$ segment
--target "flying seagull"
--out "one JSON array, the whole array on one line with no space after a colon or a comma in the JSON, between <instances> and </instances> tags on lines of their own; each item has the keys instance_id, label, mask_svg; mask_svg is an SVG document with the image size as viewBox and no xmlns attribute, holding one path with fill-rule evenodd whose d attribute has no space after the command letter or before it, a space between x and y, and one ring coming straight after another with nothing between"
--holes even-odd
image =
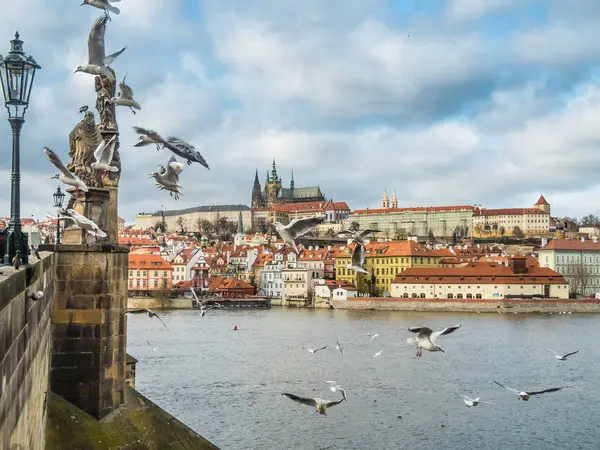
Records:
<instances>
[{"instance_id":1,"label":"flying seagull","mask_svg":"<svg viewBox=\"0 0 600 450\"><path fill-rule=\"evenodd\" d=\"M150 174L150 178L154 178L158 184L154 185L162 190L166 190L170 192L170 195L175 197L175 200L178 200L180 195L182 195L180 191L182 188L179 184L179 174L184 170L184 164L177 162L173 154L167 163L167 167L159 166L160 170Z\"/></svg>"},{"instance_id":2,"label":"flying seagull","mask_svg":"<svg viewBox=\"0 0 600 450\"><path fill-rule=\"evenodd\" d=\"M115 148L116 144L116 139L117 135L116 134L107 142L102 139L94 152L95 163L94 161L91 165L91 170L97 170L102 171L105 177L109 172L117 172L120 170L115 166L110 165L112 161Z\"/></svg>"},{"instance_id":3,"label":"flying seagull","mask_svg":"<svg viewBox=\"0 0 600 450\"><path fill-rule=\"evenodd\" d=\"M44 292L42 291L38 291L28 290L27 295L31 300L36 301L40 300L44 296Z\"/></svg>"},{"instance_id":4,"label":"flying seagull","mask_svg":"<svg viewBox=\"0 0 600 450\"><path fill-rule=\"evenodd\" d=\"M314 349L303 347L302 348L307 350L309 352L313 354L321 350L323 350L327 348L328 347L327 345L325 346L320 348Z\"/></svg>"},{"instance_id":5,"label":"flying seagull","mask_svg":"<svg viewBox=\"0 0 600 450\"><path fill-rule=\"evenodd\" d=\"M575 354L579 352L579 350L575 351L562 355L553 351L554 350L544 349L547 351L554 354L555 358L561 361L566 361L568 357Z\"/></svg>"},{"instance_id":6,"label":"flying seagull","mask_svg":"<svg viewBox=\"0 0 600 450\"><path fill-rule=\"evenodd\" d=\"M58 179L62 182L68 185L73 186L79 191L80 190L88 193L88 188L86 184L75 174L69 171L64 165L58 156L50 149L44 146L43 150L45 154L48 159L61 173L55 175L50 179Z\"/></svg>"},{"instance_id":7,"label":"flying seagull","mask_svg":"<svg viewBox=\"0 0 600 450\"><path fill-rule=\"evenodd\" d=\"M190 165L194 162L198 162L205 167L210 170L210 168L205 160L201 154L197 151L195 147L188 143L176 137L168 137L163 145L165 149L166 148L170 150L175 154L186 160L188 165Z\"/></svg>"},{"instance_id":8,"label":"flying seagull","mask_svg":"<svg viewBox=\"0 0 600 450\"><path fill-rule=\"evenodd\" d=\"M316 303L325 303L334 309L337 310L337 309L329 299L324 299L326 300L319 301Z\"/></svg>"},{"instance_id":9,"label":"flying seagull","mask_svg":"<svg viewBox=\"0 0 600 450\"><path fill-rule=\"evenodd\" d=\"M369 338L370 336L370 343L376 338L380 335L377 333L368 333L366 334Z\"/></svg>"},{"instance_id":10,"label":"flying seagull","mask_svg":"<svg viewBox=\"0 0 600 450\"><path fill-rule=\"evenodd\" d=\"M493 403L480 400L480 398L479 397L475 398L471 398L467 396L461 394L463 401L467 407L471 407L478 406L480 403L493 404Z\"/></svg>"},{"instance_id":11,"label":"flying seagull","mask_svg":"<svg viewBox=\"0 0 600 450\"><path fill-rule=\"evenodd\" d=\"M134 94L130 86L125 83L126 74L119 83L119 90L118 97L113 97L111 100L112 103L116 105L126 106L129 107L134 115L136 114L134 109L141 110L140 106L133 98Z\"/></svg>"},{"instance_id":12,"label":"flying seagull","mask_svg":"<svg viewBox=\"0 0 600 450\"><path fill-rule=\"evenodd\" d=\"M451 326L439 331L433 332L429 327L411 327L407 330L417 334L416 339L410 338L407 339L407 343L416 345L417 349L417 355L418 357L422 356L422 350L433 351L438 351L445 352L439 345L435 344L438 337L449 334L461 327L460 323L459 325Z\"/></svg>"},{"instance_id":13,"label":"flying seagull","mask_svg":"<svg viewBox=\"0 0 600 450\"><path fill-rule=\"evenodd\" d=\"M347 236L352 238L356 242L365 245L367 243L364 238L371 234L375 233L379 233L381 231L374 229L364 229L366 230L357 231L345 230L337 233L338 236Z\"/></svg>"},{"instance_id":14,"label":"flying seagull","mask_svg":"<svg viewBox=\"0 0 600 450\"><path fill-rule=\"evenodd\" d=\"M136 314L147 313L149 318L155 317L159 320L168 331L171 331L158 314L147 308L142 308L138 309L129 310L124 314Z\"/></svg>"},{"instance_id":15,"label":"flying seagull","mask_svg":"<svg viewBox=\"0 0 600 450\"><path fill-rule=\"evenodd\" d=\"M166 142L158 133L152 130L143 128L142 127L134 126L133 128L136 133L139 134L138 141L133 147L140 147L149 145L154 144L159 152L160 148Z\"/></svg>"},{"instance_id":16,"label":"flying seagull","mask_svg":"<svg viewBox=\"0 0 600 450\"><path fill-rule=\"evenodd\" d=\"M336 383L338 382L331 380L333 381L326 381L325 383L330 385L329 387L332 392L336 392L338 389L342 395L344 400L347 400L346 393L345 389L344 389Z\"/></svg>"},{"instance_id":17,"label":"flying seagull","mask_svg":"<svg viewBox=\"0 0 600 450\"><path fill-rule=\"evenodd\" d=\"M13 267L17 270L20 268L22 261L21 262L20 252L18 249L15 253L15 255L12 260Z\"/></svg>"},{"instance_id":18,"label":"flying seagull","mask_svg":"<svg viewBox=\"0 0 600 450\"><path fill-rule=\"evenodd\" d=\"M356 242L354 248L352 252L351 264L346 265L346 268L353 270L358 273L368 274L368 272L362 267L364 263L366 256L366 249L364 245L360 242Z\"/></svg>"},{"instance_id":19,"label":"flying seagull","mask_svg":"<svg viewBox=\"0 0 600 450\"><path fill-rule=\"evenodd\" d=\"M73 220L76 226L84 230L89 234L97 238L103 238L108 237L106 233L100 229L96 223L85 216L79 213L73 209L66 209L62 208L57 211L62 216L63 220L67 219Z\"/></svg>"},{"instance_id":20,"label":"flying seagull","mask_svg":"<svg viewBox=\"0 0 600 450\"><path fill-rule=\"evenodd\" d=\"M110 2L118 2L121 0L83 0L83 3L79 6L88 5L111 12L119 16L120 12L118 8L111 5Z\"/></svg>"},{"instance_id":21,"label":"flying seagull","mask_svg":"<svg viewBox=\"0 0 600 450\"><path fill-rule=\"evenodd\" d=\"M382 354L383 350L381 350L375 354L372 359L374 359Z\"/></svg>"},{"instance_id":22,"label":"flying seagull","mask_svg":"<svg viewBox=\"0 0 600 450\"><path fill-rule=\"evenodd\" d=\"M342 357L344 354L342 346L339 340L340 339L336 339L336 349L341 353Z\"/></svg>"},{"instance_id":23,"label":"flying seagull","mask_svg":"<svg viewBox=\"0 0 600 450\"><path fill-rule=\"evenodd\" d=\"M124 47L111 55L105 56L105 36L106 24L109 18L106 14L96 19L90 31L88 42L88 52L89 54L88 63L78 66L74 73L82 72L94 75L102 75L112 80L115 79L113 75L107 68L120 54L124 52L127 47Z\"/></svg>"},{"instance_id":24,"label":"flying seagull","mask_svg":"<svg viewBox=\"0 0 600 450\"><path fill-rule=\"evenodd\" d=\"M274 222L275 229L284 242L295 250L296 254L299 254L297 247L295 243L295 239L306 234L320 224L324 222L326 216L316 216L318 217L306 218L300 218L292 220L286 227L279 222Z\"/></svg>"},{"instance_id":25,"label":"flying seagull","mask_svg":"<svg viewBox=\"0 0 600 450\"><path fill-rule=\"evenodd\" d=\"M545 393L554 392L564 389L564 387L546 389L541 391L520 391L516 389L506 386L496 381L493 382L498 385L511 392L515 393L519 396L518 399L528 401L531 396Z\"/></svg>"},{"instance_id":26,"label":"flying seagull","mask_svg":"<svg viewBox=\"0 0 600 450\"><path fill-rule=\"evenodd\" d=\"M88 111L89 107L88 105L85 105L81 107L80 106L79 113L83 113L87 111Z\"/></svg>"},{"instance_id":27,"label":"flying seagull","mask_svg":"<svg viewBox=\"0 0 600 450\"><path fill-rule=\"evenodd\" d=\"M298 403L314 407L317 413L323 415L327 415L326 412L327 408L329 408L339 404L345 401L345 397L338 401L332 401L326 400L319 398L310 398L300 397L293 394L287 393L283 393L282 395Z\"/></svg>"}]
</instances>

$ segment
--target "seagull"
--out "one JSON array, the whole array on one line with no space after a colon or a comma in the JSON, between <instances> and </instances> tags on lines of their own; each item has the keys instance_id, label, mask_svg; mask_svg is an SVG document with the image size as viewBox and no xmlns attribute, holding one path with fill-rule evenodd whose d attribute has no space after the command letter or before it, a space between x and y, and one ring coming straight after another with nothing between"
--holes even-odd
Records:
<instances>
[{"instance_id":1,"label":"seagull","mask_svg":"<svg viewBox=\"0 0 600 450\"><path fill-rule=\"evenodd\" d=\"M293 394L287 393L283 393L282 395L298 403L304 404L306 405L315 407L316 412L322 415L327 415L326 412L327 408L329 408L339 404L345 401L345 397L338 401L332 401L326 400L319 398L306 398L297 396Z\"/></svg>"},{"instance_id":2,"label":"seagull","mask_svg":"<svg viewBox=\"0 0 600 450\"><path fill-rule=\"evenodd\" d=\"M120 10L116 7L112 6L109 2L117 2L121 0L83 0L83 3L79 6L88 5L111 12L117 15L120 15Z\"/></svg>"},{"instance_id":3,"label":"seagull","mask_svg":"<svg viewBox=\"0 0 600 450\"><path fill-rule=\"evenodd\" d=\"M85 105L81 107L80 106L79 113L83 113L87 111L88 111L89 107L88 105Z\"/></svg>"},{"instance_id":4,"label":"seagull","mask_svg":"<svg viewBox=\"0 0 600 450\"><path fill-rule=\"evenodd\" d=\"M337 309L329 299L325 299L327 300L318 301L317 303L325 303L332 307L333 309L337 310Z\"/></svg>"},{"instance_id":5,"label":"seagull","mask_svg":"<svg viewBox=\"0 0 600 450\"><path fill-rule=\"evenodd\" d=\"M344 354L342 346L339 340L340 339L336 339L336 349L341 353L342 357Z\"/></svg>"},{"instance_id":6,"label":"seagull","mask_svg":"<svg viewBox=\"0 0 600 450\"><path fill-rule=\"evenodd\" d=\"M170 331L170 330L164 322L160 317L160 316L151 310L147 308L141 308L139 309L135 309L127 311L125 314L136 314L147 313L150 318L155 317L159 320L168 331Z\"/></svg>"},{"instance_id":7,"label":"seagull","mask_svg":"<svg viewBox=\"0 0 600 450\"><path fill-rule=\"evenodd\" d=\"M327 349L328 345L325 346L320 348L314 349L303 347L302 348L307 350L309 352L313 354L321 350Z\"/></svg>"},{"instance_id":8,"label":"seagull","mask_svg":"<svg viewBox=\"0 0 600 450\"><path fill-rule=\"evenodd\" d=\"M133 108L141 110L140 106L133 98L133 92L130 86L125 83L126 74L119 83L119 90L118 97L113 97L111 100L112 103L116 105L126 106L129 107L134 115L136 114Z\"/></svg>"},{"instance_id":9,"label":"seagull","mask_svg":"<svg viewBox=\"0 0 600 450\"><path fill-rule=\"evenodd\" d=\"M366 242L364 238L369 235L374 233L378 233L381 231L374 229L364 229L366 230L358 231L344 230L337 233L338 236L348 236L352 238L356 242L361 244L366 245L367 241Z\"/></svg>"},{"instance_id":10,"label":"seagull","mask_svg":"<svg viewBox=\"0 0 600 450\"><path fill-rule=\"evenodd\" d=\"M575 354L579 352L579 350L568 353L564 355L559 354L551 350L547 349L544 349L547 351L554 354L555 358L561 361L566 361L568 357Z\"/></svg>"},{"instance_id":11,"label":"seagull","mask_svg":"<svg viewBox=\"0 0 600 450\"><path fill-rule=\"evenodd\" d=\"M27 294L30 299L34 301L37 301L44 297L44 292L42 291L35 291L29 290Z\"/></svg>"},{"instance_id":12,"label":"seagull","mask_svg":"<svg viewBox=\"0 0 600 450\"><path fill-rule=\"evenodd\" d=\"M407 330L417 334L416 339L410 338L407 339L407 343L416 345L417 349L417 356L421 358L423 349L430 351L438 351L445 352L439 345L435 344L438 337L449 334L461 327L460 323L459 325L451 326L439 331L433 332L429 327L411 327Z\"/></svg>"},{"instance_id":13,"label":"seagull","mask_svg":"<svg viewBox=\"0 0 600 450\"><path fill-rule=\"evenodd\" d=\"M345 389L344 389L336 383L338 382L331 380L333 381L326 381L325 383L330 385L330 387L329 387L332 392L336 392L336 390L339 390L345 400L347 400L346 393Z\"/></svg>"},{"instance_id":14,"label":"seagull","mask_svg":"<svg viewBox=\"0 0 600 450\"><path fill-rule=\"evenodd\" d=\"M221 305L217 304L207 307L203 304L204 302L200 304L200 313L201 317L204 317L207 312L213 309L217 308L221 308Z\"/></svg>"},{"instance_id":15,"label":"seagull","mask_svg":"<svg viewBox=\"0 0 600 450\"><path fill-rule=\"evenodd\" d=\"M353 270L358 273L368 274L368 272L362 267L364 263L366 256L366 249L364 245L360 242L356 242L352 253L351 264L346 265L346 268Z\"/></svg>"},{"instance_id":16,"label":"seagull","mask_svg":"<svg viewBox=\"0 0 600 450\"><path fill-rule=\"evenodd\" d=\"M120 170L115 166L110 165L112 161L115 148L116 144L116 139L117 135L116 134L107 142L102 139L94 152L94 156L95 160L90 166L92 170L102 170L105 177L109 172L117 172Z\"/></svg>"},{"instance_id":17,"label":"seagull","mask_svg":"<svg viewBox=\"0 0 600 450\"><path fill-rule=\"evenodd\" d=\"M370 343L377 337L380 335L377 333L367 333L367 336L370 337Z\"/></svg>"},{"instance_id":18,"label":"seagull","mask_svg":"<svg viewBox=\"0 0 600 450\"><path fill-rule=\"evenodd\" d=\"M162 146L166 141L155 131L136 126L132 127L136 133L139 134L138 141L133 147L139 147L146 146L151 144L155 144L158 152L161 148L161 144Z\"/></svg>"},{"instance_id":19,"label":"seagull","mask_svg":"<svg viewBox=\"0 0 600 450\"><path fill-rule=\"evenodd\" d=\"M149 341L146 341L147 344L151 347L154 352L156 352L156 348L152 347L152 346Z\"/></svg>"},{"instance_id":20,"label":"seagull","mask_svg":"<svg viewBox=\"0 0 600 450\"><path fill-rule=\"evenodd\" d=\"M43 150L48 160L62 173L54 175L51 179L58 179L62 182L68 185L73 186L79 191L88 192L88 188L86 184L75 174L69 171L64 165L58 156L50 149L44 146Z\"/></svg>"},{"instance_id":21,"label":"seagull","mask_svg":"<svg viewBox=\"0 0 600 450\"><path fill-rule=\"evenodd\" d=\"M493 403L480 400L480 398L479 397L475 398L474 399L467 396L460 394L463 399L463 401L467 407L471 407L478 406L480 403L493 404Z\"/></svg>"},{"instance_id":22,"label":"seagull","mask_svg":"<svg viewBox=\"0 0 600 450\"><path fill-rule=\"evenodd\" d=\"M15 269L17 270L20 268L22 261L21 262L20 252L21 251L17 250L12 260L12 263Z\"/></svg>"},{"instance_id":23,"label":"seagull","mask_svg":"<svg viewBox=\"0 0 600 450\"><path fill-rule=\"evenodd\" d=\"M372 359L374 359L382 354L383 350L381 350L375 354Z\"/></svg>"},{"instance_id":24,"label":"seagull","mask_svg":"<svg viewBox=\"0 0 600 450\"><path fill-rule=\"evenodd\" d=\"M127 47L124 47L111 55L105 56L105 44L104 40L105 36L106 24L109 18L107 14L96 19L90 31L88 41L88 52L89 54L88 63L78 66L74 73L82 72L94 75L102 75L114 81L114 76L107 68L120 54L124 52Z\"/></svg>"},{"instance_id":25,"label":"seagull","mask_svg":"<svg viewBox=\"0 0 600 450\"><path fill-rule=\"evenodd\" d=\"M67 219L73 220L76 226L84 230L89 234L97 238L103 238L108 237L106 233L100 229L96 223L85 216L79 213L73 209L63 209L59 209L59 215L64 216L63 220Z\"/></svg>"},{"instance_id":26,"label":"seagull","mask_svg":"<svg viewBox=\"0 0 600 450\"><path fill-rule=\"evenodd\" d=\"M324 222L326 216L316 216L318 217L306 218L299 218L292 220L286 227L277 221L273 223L276 231L286 244L290 246L295 250L296 254L299 254L297 247L294 240L299 237L304 235L320 224Z\"/></svg>"},{"instance_id":27,"label":"seagull","mask_svg":"<svg viewBox=\"0 0 600 450\"><path fill-rule=\"evenodd\" d=\"M190 165L194 162L198 162L205 167L210 170L210 168L205 160L201 154L197 151L195 147L188 143L176 137L168 137L165 143L163 148L167 148L177 155L187 160L187 164Z\"/></svg>"},{"instance_id":28,"label":"seagull","mask_svg":"<svg viewBox=\"0 0 600 450\"><path fill-rule=\"evenodd\" d=\"M179 184L179 175L184 169L184 164L177 162L174 156L172 155L167 164L167 168L160 166L160 171L156 171L150 174L150 178L154 177L157 183L155 186L163 190L170 191L170 195L175 197L177 201L182 193L178 190L183 188Z\"/></svg>"},{"instance_id":29,"label":"seagull","mask_svg":"<svg viewBox=\"0 0 600 450\"><path fill-rule=\"evenodd\" d=\"M531 392L533 391L520 391L516 389L506 386L496 381L493 382L507 390L517 394L520 400L528 401L531 396L545 393L554 392L564 389L564 387L545 389L546 390Z\"/></svg>"}]
</instances>

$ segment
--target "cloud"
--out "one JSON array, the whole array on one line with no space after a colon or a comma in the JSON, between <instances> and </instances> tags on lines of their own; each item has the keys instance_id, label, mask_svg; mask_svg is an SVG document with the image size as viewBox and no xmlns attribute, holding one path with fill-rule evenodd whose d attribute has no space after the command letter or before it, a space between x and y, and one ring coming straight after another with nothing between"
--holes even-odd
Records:
<instances>
[{"instance_id":1,"label":"cloud","mask_svg":"<svg viewBox=\"0 0 600 450\"><path fill-rule=\"evenodd\" d=\"M126 108L118 108L123 172L120 184L120 215L131 222L137 212L220 203L249 204L254 172L258 168L261 183L273 157L286 186L293 170L296 187L319 185L329 198L347 201L353 209L378 206L384 189L397 192L401 205L481 204L490 207L530 206L542 192L558 215L580 216L600 212L589 199L598 197L600 168L597 126L600 83L597 76L600 46L595 25L600 14L597 2L582 0L576 2L491 0L485 1L449 0L436 10L399 11L393 0L289 0L256 0L224 2L215 0L154 0L150 9L147 0L126 0L106 28L107 50L112 51L126 45L127 49L113 65L118 77L125 75L143 109L135 116ZM88 30L100 11L91 7L66 6L66 0L22 0L5 6L0 22L0 53L5 53L16 23L26 48L44 68L37 76L22 138L22 211L40 216L52 205L53 169L41 154L42 145L52 147L66 162L68 151L68 134L80 119L79 106L95 104L94 77L72 71L87 58ZM147 175L170 158L167 151L129 148L137 140L131 126L139 125L192 142L208 161L211 171L196 164L185 168L181 176L184 196L178 201L157 190ZM0 215L10 214L10 127L0 119Z\"/></svg>"}]
</instances>

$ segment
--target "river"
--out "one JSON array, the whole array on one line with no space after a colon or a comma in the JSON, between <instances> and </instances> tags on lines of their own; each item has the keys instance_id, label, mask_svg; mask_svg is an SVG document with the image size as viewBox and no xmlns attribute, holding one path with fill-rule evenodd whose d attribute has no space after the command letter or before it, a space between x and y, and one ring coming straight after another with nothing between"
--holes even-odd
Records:
<instances>
[{"instance_id":1,"label":"river","mask_svg":"<svg viewBox=\"0 0 600 450\"><path fill-rule=\"evenodd\" d=\"M137 358L136 389L222 449L399 449L410 448L437 449L600 449L600 317L596 315L518 315L451 313L428 313L274 308L270 310L209 311L203 319L193 310L173 310L160 313L172 332L168 332L158 320L142 315L128 315L128 352ZM425 325L437 330L452 324L463 324L459 330L438 340L445 352L425 352L421 359L415 357L415 348L407 344L408 326ZM311 407L298 404L280 395L285 392L337 400L341 396L324 385L326 380L335 380L347 390L348 401L328 410L328 416L318 415ZM537 390L568 385L566 390L532 397L527 403L493 383L493 379L519 389ZM468 409L461 400L460 393L492 402ZM581 350L564 362L556 360L545 348L564 353ZM328 344L328 349L312 354L300 347L318 348ZM335 348L336 337L343 343L344 357ZM362 333L379 332L373 342ZM381 356L373 360L373 355L382 349Z\"/></svg>"}]
</instances>

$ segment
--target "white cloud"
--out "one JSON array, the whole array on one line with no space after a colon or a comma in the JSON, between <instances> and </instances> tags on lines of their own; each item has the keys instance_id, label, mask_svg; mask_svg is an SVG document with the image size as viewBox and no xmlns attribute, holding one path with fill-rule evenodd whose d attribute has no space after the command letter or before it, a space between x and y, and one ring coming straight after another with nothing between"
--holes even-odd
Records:
<instances>
[{"instance_id":1,"label":"white cloud","mask_svg":"<svg viewBox=\"0 0 600 450\"><path fill-rule=\"evenodd\" d=\"M448 0L447 9L447 14L451 19L464 20L472 20L492 12L508 8L515 5L518 1L514 0L488 0L484 1L476 0Z\"/></svg>"}]
</instances>

